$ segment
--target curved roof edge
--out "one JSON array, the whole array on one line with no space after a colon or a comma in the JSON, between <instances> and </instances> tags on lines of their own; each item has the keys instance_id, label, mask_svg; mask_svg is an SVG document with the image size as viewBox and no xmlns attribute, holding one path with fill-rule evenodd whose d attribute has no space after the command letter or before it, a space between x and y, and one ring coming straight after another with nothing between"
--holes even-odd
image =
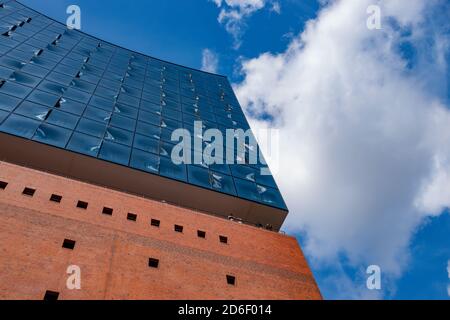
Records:
<instances>
[{"instance_id":1,"label":"curved roof edge","mask_svg":"<svg viewBox=\"0 0 450 320\"><path fill-rule=\"evenodd\" d=\"M194 68L176 63L156 57L150 55L145 53L130 49L103 39L83 31L76 29L73 31L79 32L83 34L101 41L113 46L135 53L154 59L158 60L162 62L174 65L180 67L189 69L211 75L226 78L228 81L228 77L225 75L214 73L209 72L199 69ZM16 2L30 10L31 10L51 20L60 24L65 25L65 24L43 13L24 4L18 0L7 0L2 3Z\"/></svg>"}]
</instances>

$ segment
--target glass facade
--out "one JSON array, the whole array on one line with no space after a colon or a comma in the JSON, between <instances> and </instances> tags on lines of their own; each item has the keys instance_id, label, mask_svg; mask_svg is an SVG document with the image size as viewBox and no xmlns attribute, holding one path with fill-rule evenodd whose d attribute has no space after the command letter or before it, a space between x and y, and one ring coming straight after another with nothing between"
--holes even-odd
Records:
<instances>
[{"instance_id":1,"label":"glass facade","mask_svg":"<svg viewBox=\"0 0 450 320\"><path fill-rule=\"evenodd\" d=\"M14 1L0 5L0 131L17 136L136 169L149 174L155 174L277 208L288 210L272 176L260 175L261 169L267 166L260 163L250 164L247 149L245 159L240 159L240 164L176 164L171 160L172 149L178 142L171 139L174 130L184 128L194 136L194 121L202 121L204 129L218 129L226 136L226 129L250 129L247 121L226 77L207 73L166 62L116 46L75 30L70 30L64 25L40 14ZM203 148L208 148L208 143L203 141Z\"/></svg>"}]
</instances>

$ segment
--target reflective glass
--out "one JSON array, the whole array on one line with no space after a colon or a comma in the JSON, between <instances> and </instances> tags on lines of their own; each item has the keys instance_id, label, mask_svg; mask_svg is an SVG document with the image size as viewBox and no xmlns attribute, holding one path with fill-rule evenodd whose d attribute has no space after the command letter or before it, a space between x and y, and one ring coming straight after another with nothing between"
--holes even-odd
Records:
<instances>
[{"instance_id":1,"label":"reflective glass","mask_svg":"<svg viewBox=\"0 0 450 320\"><path fill-rule=\"evenodd\" d=\"M8 95L2 94L0 92L0 109L3 110L7 111L11 111L17 107L21 100L17 98Z\"/></svg>"},{"instance_id":2,"label":"reflective glass","mask_svg":"<svg viewBox=\"0 0 450 320\"><path fill-rule=\"evenodd\" d=\"M76 132L75 131L68 144L67 149L80 153L88 155L95 157L97 156L101 146L103 140L91 136Z\"/></svg>"},{"instance_id":3,"label":"reflective glass","mask_svg":"<svg viewBox=\"0 0 450 320\"><path fill-rule=\"evenodd\" d=\"M99 158L112 162L124 165L128 165L129 160L130 158L131 148L125 146L120 144L104 141L100 150Z\"/></svg>"},{"instance_id":4,"label":"reflective glass","mask_svg":"<svg viewBox=\"0 0 450 320\"><path fill-rule=\"evenodd\" d=\"M63 128L52 125L46 124L41 124L37 129L33 138L33 140L39 141L48 144L63 148L64 148L68 141L70 137L71 131Z\"/></svg>"},{"instance_id":5,"label":"reflective glass","mask_svg":"<svg viewBox=\"0 0 450 320\"><path fill-rule=\"evenodd\" d=\"M234 179L236 188L238 196L247 199L254 201L261 201L261 198L256 184L252 182L235 178Z\"/></svg>"},{"instance_id":6,"label":"reflective glass","mask_svg":"<svg viewBox=\"0 0 450 320\"><path fill-rule=\"evenodd\" d=\"M174 179L183 181L187 181L186 167L187 166L183 164L177 165L172 162L170 158L161 157L160 160L160 175Z\"/></svg>"},{"instance_id":7,"label":"reflective glass","mask_svg":"<svg viewBox=\"0 0 450 320\"><path fill-rule=\"evenodd\" d=\"M159 147L160 143L158 139L151 138L149 137L136 134L134 138L134 148L137 148L141 150L157 154L159 153Z\"/></svg>"},{"instance_id":8,"label":"reflective glass","mask_svg":"<svg viewBox=\"0 0 450 320\"><path fill-rule=\"evenodd\" d=\"M107 140L126 145L131 146L133 141L133 133L128 131L113 127L108 127L105 134L105 140Z\"/></svg>"},{"instance_id":9,"label":"reflective glass","mask_svg":"<svg viewBox=\"0 0 450 320\"><path fill-rule=\"evenodd\" d=\"M103 137L105 133L106 129L106 125L104 123L100 123L95 121L84 118L81 118L76 128L77 131L94 136L99 137Z\"/></svg>"},{"instance_id":10,"label":"reflective glass","mask_svg":"<svg viewBox=\"0 0 450 320\"><path fill-rule=\"evenodd\" d=\"M157 155L146 152L136 149L134 149L131 156L130 165L131 166L137 169L138 169L153 173L158 173L159 171L159 158Z\"/></svg>"},{"instance_id":11,"label":"reflective glass","mask_svg":"<svg viewBox=\"0 0 450 320\"><path fill-rule=\"evenodd\" d=\"M59 111L57 110L52 110L46 121L48 123L60 126L69 129L73 130L76 126L78 122L79 118L79 117L68 113Z\"/></svg>"}]
</instances>

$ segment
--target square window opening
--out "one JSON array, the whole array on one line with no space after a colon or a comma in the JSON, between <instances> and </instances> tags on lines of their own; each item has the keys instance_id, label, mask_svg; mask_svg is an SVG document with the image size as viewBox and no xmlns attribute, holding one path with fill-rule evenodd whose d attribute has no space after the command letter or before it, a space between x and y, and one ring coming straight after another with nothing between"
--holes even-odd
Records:
<instances>
[{"instance_id":1,"label":"square window opening","mask_svg":"<svg viewBox=\"0 0 450 320\"><path fill-rule=\"evenodd\" d=\"M6 188L8 184L7 182L1 181L0 182L0 189L2 190L6 189Z\"/></svg>"},{"instance_id":2,"label":"square window opening","mask_svg":"<svg viewBox=\"0 0 450 320\"><path fill-rule=\"evenodd\" d=\"M49 291L48 290L45 292L44 299L42 300L47 301L54 301L58 300L59 294L59 292Z\"/></svg>"},{"instance_id":3,"label":"square window opening","mask_svg":"<svg viewBox=\"0 0 450 320\"><path fill-rule=\"evenodd\" d=\"M160 227L160 220L152 219L151 220L151 226L158 227Z\"/></svg>"},{"instance_id":4,"label":"square window opening","mask_svg":"<svg viewBox=\"0 0 450 320\"><path fill-rule=\"evenodd\" d=\"M104 207L102 211L103 214L107 215L111 215L113 214L113 210L112 208Z\"/></svg>"},{"instance_id":5,"label":"square window opening","mask_svg":"<svg viewBox=\"0 0 450 320\"><path fill-rule=\"evenodd\" d=\"M228 244L228 237L224 236L219 236L219 238L220 242L224 244Z\"/></svg>"},{"instance_id":6,"label":"square window opening","mask_svg":"<svg viewBox=\"0 0 450 320\"><path fill-rule=\"evenodd\" d=\"M24 189L22 193L24 195L28 196L33 197L36 191L35 189L29 188L28 187Z\"/></svg>"},{"instance_id":7,"label":"square window opening","mask_svg":"<svg viewBox=\"0 0 450 320\"><path fill-rule=\"evenodd\" d=\"M77 208L84 209L86 210L88 207L88 203L83 201L78 201L77 206Z\"/></svg>"},{"instance_id":8,"label":"square window opening","mask_svg":"<svg viewBox=\"0 0 450 320\"><path fill-rule=\"evenodd\" d=\"M151 258L149 258L149 267L154 268L158 268L159 266L159 259Z\"/></svg>"},{"instance_id":9,"label":"square window opening","mask_svg":"<svg viewBox=\"0 0 450 320\"><path fill-rule=\"evenodd\" d=\"M183 231L183 226L177 225L175 225L174 228L175 232L177 232L182 233Z\"/></svg>"},{"instance_id":10,"label":"square window opening","mask_svg":"<svg viewBox=\"0 0 450 320\"><path fill-rule=\"evenodd\" d=\"M228 286L229 285L235 286L236 284L236 277L231 275L227 275L226 278Z\"/></svg>"},{"instance_id":11,"label":"square window opening","mask_svg":"<svg viewBox=\"0 0 450 320\"><path fill-rule=\"evenodd\" d=\"M204 238L202 239L206 238L206 232L204 231L199 230L198 229L197 234L199 238Z\"/></svg>"},{"instance_id":12,"label":"square window opening","mask_svg":"<svg viewBox=\"0 0 450 320\"><path fill-rule=\"evenodd\" d=\"M54 194L52 194L50 198L50 201L53 202L60 203L62 200L62 196Z\"/></svg>"},{"instance_id":13,"label":"square window opening","mask_svg":"<svg viewBox=\"0 0 450 320\"><path fill-rule=\"evenodd\" d=\"M127 219L131 221L136 221L137 219L137 215L132 213L128 213L127 215Z\"/></svg>"},{"instance_id":14,"label":"square window opening","mask_svg":"<svg viewBox=\"0 0 450 320\"><path fill-rule=\"evenodd\" d=\"M62 247L66 249L73 250L74 250L76 242L76 241L68 239L64 239Z\"/></svg>"}]
</instances>

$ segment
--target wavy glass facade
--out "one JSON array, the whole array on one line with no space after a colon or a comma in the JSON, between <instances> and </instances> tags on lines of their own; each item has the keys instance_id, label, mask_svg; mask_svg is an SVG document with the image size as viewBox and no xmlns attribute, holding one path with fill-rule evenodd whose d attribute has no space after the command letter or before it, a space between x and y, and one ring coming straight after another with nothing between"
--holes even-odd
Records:
<instances>
[{"instance_id":1,"label":"wavy glass facade","mask_svg":"<svg viewBox=\"0 0 450 320\"><path fill-rule=\"evenodd\" d=\"M288 211L272 175L261 175L262 163L248 164L248 149L244 159L236 159L247 164L174 164L171 158L172 148L178 143L171 139L172 131L181 128L187 129L194 137L194 121L202 121L204 130L212 128L220 130L226 137L226 129L249 129L248 123L226 77L208 73L166 62L116 46L65 26L16 2L3 2L0 8L0 132L133 169L153 175L157 175L263 205ZM208 143L204 142L203 148L208 148Z\"/></svg>"}]
</instances>

